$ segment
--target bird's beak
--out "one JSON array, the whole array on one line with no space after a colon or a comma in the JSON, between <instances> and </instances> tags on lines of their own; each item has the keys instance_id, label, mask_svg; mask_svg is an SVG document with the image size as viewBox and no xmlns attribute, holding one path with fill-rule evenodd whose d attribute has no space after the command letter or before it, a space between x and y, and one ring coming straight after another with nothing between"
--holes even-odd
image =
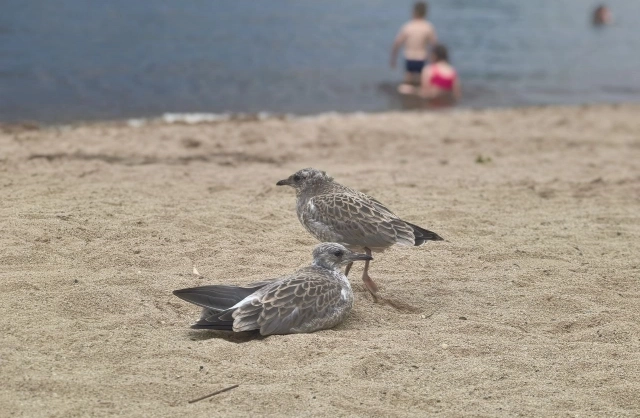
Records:
<instances>
[{"instance_id":1,"label":"bird's beak","mask_svg":"<svg viewBox=\"0 0 640 418\"><path fill-rule=\"evenodd\" d=\"M276 183L277 186L290 185L290 180L288 179L284 179L279 181Z\"/></svg>"},{"instance_id":2,"label":"bird's beak","mask_svg":"<svg viewBox=\"0 0 640 418\"><path fill-rule=\"evenodd\" d=\"M353 254L349 254L346 258L350 261L368 261L373 260L373 257L369 255L365 254L357 253L351 253Z\"/></svg>"}]
</instances>

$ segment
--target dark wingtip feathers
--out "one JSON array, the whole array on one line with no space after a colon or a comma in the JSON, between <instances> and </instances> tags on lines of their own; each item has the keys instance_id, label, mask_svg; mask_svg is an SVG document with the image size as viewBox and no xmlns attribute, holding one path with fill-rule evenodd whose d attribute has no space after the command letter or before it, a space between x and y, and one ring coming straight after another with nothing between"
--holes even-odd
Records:
<instances>
[{"instance_id":1,"label":"dark wingtip feathers","mask_svg":"<svg viewBox=\"0 0 640 418\"><path fill-rule=\"evenodd\" d=\"M439 241L444 239L434 232L424 229L416 225L407 222L408 225L412 227L414 233L415 239L414 246L419 246L423 244L427 241Z\"/></svg>"},{"instance_id":2,"label":"dark wingtip feathers","mask_svg":"<svg viewBox=\"0 0 640 418\"><path fill-rule=\"evenodd\" d=\"M223 285L211 285L199 287L182 289L173 291L174 295L186 301L202 307L220 311L228 309L256 291L257 287L243 287Z\"/></svg>"},{"instance_id":3,"label":"dark wingtip feathers","mask_svg":"<svg viewBox=\"0 0 640 418\"><path fill-rule=\"evenodd\" d=\"M203 319L201 319L190 327L193 329L203 329L214 330L229 331L233 331L233 321L210 322Z\"/></svg>"}]
</instances>

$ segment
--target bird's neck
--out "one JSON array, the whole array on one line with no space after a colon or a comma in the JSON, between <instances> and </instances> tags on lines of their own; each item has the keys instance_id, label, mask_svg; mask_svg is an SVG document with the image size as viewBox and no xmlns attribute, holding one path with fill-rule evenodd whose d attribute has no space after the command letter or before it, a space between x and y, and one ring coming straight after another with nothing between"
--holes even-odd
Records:
<instances>
[{"instance_id":1,"label":"bird's neck","mask_svg":"<svg viewBox=\"0 0 640 418\"><path fill-rule=\"evenodd\" d=\"M319 268L325 269L334 272L338 272L340 271L339 266L331 265L331 266L326 264L321 261L313 261L312 264L312 266Z\"/></svg>"},{"instance_id":2,"label":"bird's neck","mask_svg":"<svg viewBox=\"0 0 640 418\"><path fill-rule=\"evenodd\" d=\"M332 186L332 182L321 178L312 179L307 183L303 189L296 190L297 196L300 197L301 195L306 196L312 196L327 190L331 190Z\"/></svg>"}]
</instances>

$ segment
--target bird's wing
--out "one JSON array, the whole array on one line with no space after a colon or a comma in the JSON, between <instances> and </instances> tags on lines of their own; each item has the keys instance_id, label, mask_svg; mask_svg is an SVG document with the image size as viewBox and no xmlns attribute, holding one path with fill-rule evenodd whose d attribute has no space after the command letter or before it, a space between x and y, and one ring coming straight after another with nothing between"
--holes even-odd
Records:
<instances>
[{"instance_id":1,"label":"bird's wing","mask_svg":"<svg viewBox=\"0 0 640 418\"><path fill-rule=\"evenodd\" d=\"M404 222L379 202L361 193L342 193L328 194L316 196L309 200L307 214L310 221L324 226L339 235L341 242L348 245L375 248L382 248L398 243L409 245L413 245L414 239L412 229Z\"/></svg>"},{"instance_id":2,"label":"bird's wing","mask_svg":"<svg viewBox=\"0 0 640 418\"><path fill-rule=\"evenodd\" d=\"M308 332L334 325L330 321L334 318L336 303L340 301L342 288L338 281L331 280L311 272L300 272L294 276L265 287L237 307L233 313L234 325L234 331L246 331L259 328L262 335L281 334L304 331ZM317 327L311 329L315 323Z\"/></svg>"},{"instance_id":3,"label":"bird's wing","mask_svg":"<svg viewBox=\"0 0 640 418\"><path fill-rule=\"evenodd\" d=\"M371 205L373 205L375 208L381 212L393 217L398 217L394 213L383 204L376 199L363 193L359 192L357 192L360 200L367 201L369 201Z\"/></svg>"},{"instance_id":4,"label":"bird's wing","mask_svg":"<svg viewBox=\"0 0 640 418\"><path fill-rule=\"evenodd\" d=\"M417 245L422 245L425 241L434 240L443 240L443 238L433 231L427 230L421 227L406 221L402 221L405 225L412 229L414 242L413 245L409 242L403 242L403 244L412 245L419 246ZM394 214L380 202L373 198L359 192L365 199L369 199L380 211L385 212L385 211L396 218L398 217Z\"/></svg>"}]
</instances>

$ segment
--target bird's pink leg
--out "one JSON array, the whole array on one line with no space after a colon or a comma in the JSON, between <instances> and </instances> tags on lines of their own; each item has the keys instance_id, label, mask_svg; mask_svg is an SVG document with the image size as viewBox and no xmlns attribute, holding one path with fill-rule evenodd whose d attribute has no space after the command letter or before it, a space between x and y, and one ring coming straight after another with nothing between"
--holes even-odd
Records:
<instances>
[{"instance_id":1,"label":"bird's pink leg","mask_svg":"<svg viewBox=\"0 0 640 418\"><path fill-rule=\"evenodd\" d=\"M374 281L370 277L368 274L368 270L370 261L368 259L365 263L362 279L367 289L371 294L374 300L377 301L377 297L376 294L378 290L378 287ZM368 247L364 247L365 253L371 257L371 251Z\"/></svg>"}]
</instances>

